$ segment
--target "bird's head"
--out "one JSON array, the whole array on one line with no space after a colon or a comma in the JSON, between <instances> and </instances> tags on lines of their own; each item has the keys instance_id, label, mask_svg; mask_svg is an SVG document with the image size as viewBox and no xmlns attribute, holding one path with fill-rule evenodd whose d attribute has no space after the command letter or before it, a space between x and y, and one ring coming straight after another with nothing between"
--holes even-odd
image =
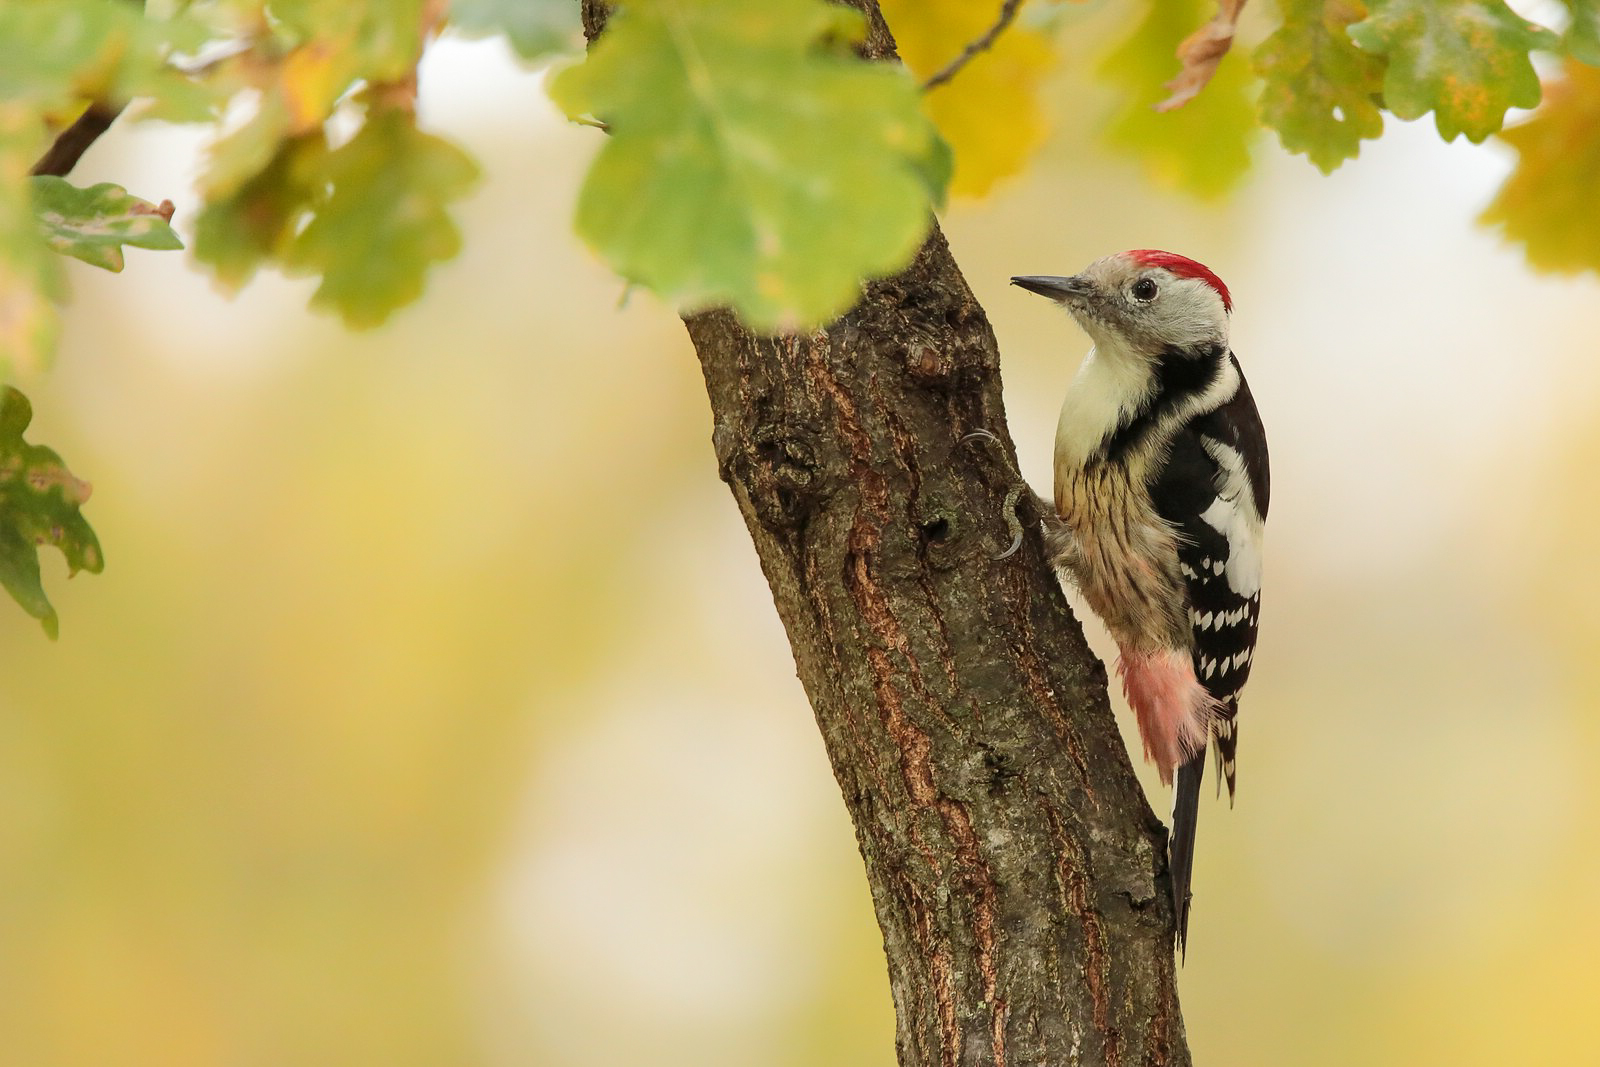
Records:
<instances>
[{"instance_id":1,"label":"bird's head","mask_svg":"<svg viewBox=\"0 0 1600 1067\"><path fill-rule=\"evenodd\" d=\"M1227 286L1209 269L1196 261L1170 252L1144 249L1118 253L1097 260L1076 276L1013 276L1012 283L1062 304L1103 352L1126 353L1156 360L1169 353L1217 355L1227 350L1231 299Z\"/></svg>"}]
</instances>

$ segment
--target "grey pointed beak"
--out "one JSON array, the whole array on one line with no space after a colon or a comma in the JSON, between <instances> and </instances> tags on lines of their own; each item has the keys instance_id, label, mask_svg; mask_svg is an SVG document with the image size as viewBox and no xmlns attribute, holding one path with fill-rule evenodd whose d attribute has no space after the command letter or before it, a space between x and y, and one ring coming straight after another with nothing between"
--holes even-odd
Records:
<instances>
[{"instance_id":1,"label":"grey pointed beak","mask_svg":"<svg viewBox=\"0 0 1600 1067\"><path fill-rule=\"evenodd\" d=\"M1011 278L1012 284L1031 292L1051 299L1058 302L1063 302L1071 298L1085 296L1093 290L1093 284L1080 276L1063 277L1055 276L1015 276Z\"/></svg>"}]
</instances>

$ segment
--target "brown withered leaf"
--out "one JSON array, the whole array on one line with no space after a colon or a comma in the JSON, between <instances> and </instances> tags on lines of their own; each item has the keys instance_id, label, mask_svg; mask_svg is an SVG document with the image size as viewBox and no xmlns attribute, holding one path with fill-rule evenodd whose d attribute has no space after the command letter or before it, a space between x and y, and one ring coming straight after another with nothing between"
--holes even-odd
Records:
<instances>
[{"instance_id":1,"label":"brown withered leaf","mask_svg":"<svg viewBox=\"0 0 1600 1067\"><path fill-rule=\"evenodd\" d=\"M1196 96L1212 78L1220 62L1232 45L1239 16L1246 0L1219 0L1217 12L1210 21L1189 36L1179 46L1176 53L1183 66L1178 77L1164 86L1173 94L1155 106L1156 110L1165 112L1178 108Z\"/></svg>"},{"instance_id":2,"label":"brown withered leaf","mask_svg":"<svg viewBox=\"0 0 1600 1067\"><path fill-rule=\"evenodd\" d=\"M1502 230L1509 241L1522 245L1529 263L1538 270L1571 273L1586 270L1600 272L1600 219L1594 211L1595 174L1600 173L1600 141L1593 135L1600 121L1600 70L1573 59L1566 60L1564 78L1545 85L1544 100L1530 119L1497 135L1520 153L1517 165L1479 221Z\"/></svg>"}]
</instances>

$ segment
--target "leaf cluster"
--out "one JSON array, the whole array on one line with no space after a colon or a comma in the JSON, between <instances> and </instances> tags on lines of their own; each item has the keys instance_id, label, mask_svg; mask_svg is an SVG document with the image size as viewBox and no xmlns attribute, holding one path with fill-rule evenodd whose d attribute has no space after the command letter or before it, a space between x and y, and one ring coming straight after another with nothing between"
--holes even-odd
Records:
<instances>
[{"instance_id":1,"label":"leaf cluster","mask_svg":"<svg viewBox=\"0 0 1600 1067\"><path fill-rule=\"evenodd\" d=\"M619 273L686 308L725 302L765 329L817 324L849 307L861 280L903 266L947 192L978 196L1023 167L1044 136L1047 86L1060 24L1079 18L1072 7L1043 0L881 0L909 69L865 62L858 53L864 22L853 9L821 0L634 0L618 6L587 60L560 71L549 84L559 106L609 132L578 201L577 229ZM70 239L20 181L43 143L87 106L118 108L133 100L132 115L211 124L217 132L200 173L194 256L227 288L241 286L264 266L318 279L312 303L356 326L374 325L421 292L426 272L460 245L450 207L472 188L476 166L446 139L416 127L417 62L439 32L502 36L525 60L544 61L576 47L576 0L352 0L164 0L146 13L126 0L42 0L0 7L0 33L18 59L0 67L0 283L0 366L36 367L50 349L61 280L51 249L115 270L128 233L148 248L178 248L176 234L124 190L82 199ZM1154 176L1206 196L1227 192L1248 170L1259 125L1276 130L1285 147L1330 172L1382 132L1384 111L1409 120L1431 113L1442 136L1480 141L1499 130L1511 109L1536 106L1541 96L1532 53L1561 52L1580 64L1600 61L1600 0L1566 0L1570 17L1560 33L1517 16L1502 0L1291 0L1246 8L1240 0L1125 0L1117 24L1134 26L1097 65L1118 100L1103 126L1108 143L1138 155ZM960 71L916 88L957 59ZM1531 171L1561 173L1532 159Z\"/></svg>"},{"instance_id":2,"label":"leaf cluster","mask_svg":"<svg viewBox=\"0 0 1600 1067\"><path fill-rule=\"evenodd\" d=\"M621 276L687 309L726 303L760 330L808 329L848 310L866 278L892 273L910 260L947 194L980 195L1024 167L1045 134L1053 66L1082 24L1114 27L1092 64L1113 99L1102 135L1164 181L1210 197L1228 192L1247 172L1261 126L1327 173L1383 132L1385 112L1407 121L1431 114L1442 137L1480 141L1499 132L1512 110L1543 105L1532 120L1503 134L1521 161L1485 219L1527 246L1531 262L1552 269L1600 269L1600 222L1586 200L1600 160L1600 0L1565 0L1567 18L1556 29L1528 21L1497 0L1121 0L1096 6L1045 0L880 0L907 65L868 61L865 21L853 7L824 0L626 0L582 62L570 61L548 80L552 98L573 118L606 131L577 203L576 229ZM375 326L421 293L428 271L460 248L452 209L473 188L478 168L458 146L417 124L418 62L439 33L502 37L524 61L549 62L578 49L577 0L159 0L33 0L0 8L0 373L39 367L53 346L64 255L115 272L128 249L181 249L170 202L145 200L112 183L83 188L34 168L87 118L116 115L209 125L214 132L197 178L200 201L176 208L192 232L194 258L226 288L240 287L264 267L316 280L311 303L356 327ZM1564 57L1564 77L1545 93L1533 62L1539 51ZM36 614L43 595L10 580L6 586Z\"/></svg>"},{"instance_id":3,"label":"leaf cluster","mask_svg":"<svg viewBox=\"0 0 1600 1067\"><path fill-rule=\"evenodd\" d=\"M18 370L40 366L51 349L62 279L51 250L112 270L122 267L122 246L172 250L183 246L163 214L116 185L76 191L61 179L27 181L28 172L51 140L91 106L141 119L208 124L217 131L199 175L202 206L183 205L183 214L197 218L195 256L227 287L237 287L264 265L320 279L312 302L357 326L375 325L420 293L429 266L456 253L460 239L448 209L471 188L477 168L459 148L416 125L417 66L430 39L454 25L471 35L502 34L527 58L542 58L578 43L575 5L561 0L460 0L449 8L435 0L329 3L312 0L198 0L141 6L126 0L41 0L0 6L0 40L7 45L0 80L0 312L0 368Z\"/></svg>"},{"instance_id":4,"label":"leaf cluster","mask_svg":"<svg viewBox=\"0 0 1600 1067\"><path fill-rule=\"evenodd\" d=\"M91 486L74 476L52 449L27 443L22 436L32 418L32 407L22 393L12 387L0 387L0 583L25 611L39 621L52 640L58 633L58 618L41 585L38 546L48 544L62 552L71 572L100 573L104 562L98 541L79 509L90 496Z\"/></svg>"},{"instance_id":5,"label":"leaf cluster","mask_svg":"<svg viewBox=\"0 0 1600 1067\"><path fill-rule=\"evenodd\" d=\"M1357 156L1362 142L1382 135L1384 111L1408 121L1430 114L1445 141L1463 135L1477 144L1501 129L1512 109L1536 107L1542 95L1532 56L1539 51L1600 59L1600 17L1596 0L1571 0L1572 18L1563 33L1525 20L1500 0L1281 0L1261 19L1271 26L1249 57L1232 56L1219 64L1213 51L1203 56L1210 65L1198 73L1202 87L1215 68L1217 76L1188 108L1203 103L1207 95L1228 96L1227 115L1203 124L1212 138L1206 156L1236 159L1246 154L1258 123L1276 131L1285 149L1305 156L1325 174ZM1148 4L1148 18L1107 61L1107 76L1125 81L1131 101L1161 69L1172 69L1172 42L1182 25L1200 22L1204 6L1193 2ZM1122 115L1114 126L1113 141L1157 157L1185 132L1181 122L1167 125ZM1245 170L1245 163L1227 168L1186 167L1175 174L1176 182L1203 194L1224 186ZM1193 92L1197 62L1185 55L1181 81ZM1221 11L1238 17L1240 4L1224 0ZM1249 94L1258 88L1257 106L1250 108ZM1231 64L1237 77L1224 85Z\"/></svg>"},{"instance_id":6,"label":"leaf cluster","mask_svg":"<svg viewBox=\"0 0 1600 1067\"><path fill-rule=\"evenodd\" d=\"M44 363L55 343L57 301L65 294L60 255L116 272L124 268L124 249L181 250L170 201L155 204L111 183L80 187L53 172L30 177L53 140L70 138L87 112L208 125L217 131L198 179L204 204L183 206L195 223L195 256L226 286L239 286L265 265L318 279L311 305L337 313L351 326L372 326L420 294L428 267L457 253L460 237L449 208L473 186L477 166L451 142L417 128L417 67L428 41L446 29L444 4L431 0L331 3L314 0L193 0L143 5L122 0L36 0L0 8L0 373L30 372ZM26 399L9 387L0 399L0 583L53 633L56 619L39 586L35 543L55 543L74 569L100 570L99 548L76 508L88 491L47 451L20 442L29 416ZM466 34L502 33L528 59L577 44L576 5L559 0L458 0L449 14ZM45 477L56 493L29 494L36 479Z\"/></svg>"},{"instance_id":7,"label":"leaf cluster","mask_svg":"<svg viewBox=\"0 0 1600 1067\"><path fill-rule=\"evenodd\" d=\"M902 67L861 62L848 49L865 28L856 11L811 0L644 0L618 15L585 63L565 69L550 86L555 101L575 117L592 116L610 131L578 199L577 230L622 274L687 307L733 303L752 325L769 330L807 325L836 315L856 301L862 276L892 272L907 263L928 229L930 204L941 196L948 174L948 154L930 122L921 113L915 85Z\"/></svg>"},{"instance_id":8,"label":"leaf cluster","mask_svg":"<svg viewBox=\"0 0 1600 1067\"><path fill-rule=\"evenodd\" d=\"M1441 137L1479 142L1498 135L1518 151L1520 162L1484 218L1526 249L1530 263L1543 269L1600 271L1600 217L1588 207L1600 146L1600 77L1600 0L1565 0L1566 17L1558 28L1531 22L1499 0L1279 0L1273 5L1251 8L1259 44L1238 44L1219 63L1213 51L1187 55L1200 33L1178 47L1182 27L1200 25L1213 5L1216 22L1231 23L1240 13L1238 0L1147 0L1145 21L1110 52L1100 71L1123 91L1105 130L1109 143L1138 157L1154 178L1204 196L1228 192L1248 170L1251 148L1261 125L1276 132L1284 148L1329 173L1358 155L1362 142L1382 136L1385 112L1407 122L1431 115ZM1189 101L1176 111L1151 113L1160 95L1155 83L1178 62ZM1562 76L1543 86L1534 60L1541 53L1562 59ZM1518 109L1540 109L1521 125L1505 128Z\"/></svg>"}]
</instances>

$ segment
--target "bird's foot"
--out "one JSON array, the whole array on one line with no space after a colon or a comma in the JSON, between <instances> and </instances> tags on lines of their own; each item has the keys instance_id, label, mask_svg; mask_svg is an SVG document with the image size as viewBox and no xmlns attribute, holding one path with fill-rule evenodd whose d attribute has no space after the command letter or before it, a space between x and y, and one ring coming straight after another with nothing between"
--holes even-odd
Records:
<instances>
[{"instance_id":1,"label":"bird's foot","mask_svg":"<svg viewBox=\"0 0 1600 1067\"><path fill-rule=\"evenodd\" d=\"M1035 493L1007 457L1002 454L1002 460L1010 470L1013 482L1005 497L1003 509L1008 532L1011 536L1010 544L1005 550L990 559L997 561L1006 559L1017 553L1023 542L1025 530L1017 509L1026 497L1037 515L1054 519L1054 510ZM990 431L980 429L968 433L960 439L963 444L982 439L997 445L1001 444L1000 439Z\"/></svg>"}]
</instances>

